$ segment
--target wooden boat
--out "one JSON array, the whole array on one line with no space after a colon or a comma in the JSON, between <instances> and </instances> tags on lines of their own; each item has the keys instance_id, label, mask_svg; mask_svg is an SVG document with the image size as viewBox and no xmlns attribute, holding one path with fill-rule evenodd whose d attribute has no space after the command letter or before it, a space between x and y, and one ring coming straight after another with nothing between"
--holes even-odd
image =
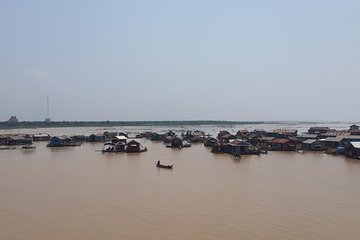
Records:
<instances>
[{"instance_id":1,"label":"wooden boat","mask_svg":"<svg viewBox=\"0 0 360 240\"><path fill-rule=\"evenodd\" d=\"M16 149L15 145L14 147L0 147L0 150L12 150Z\"/></svg>"},{"instance_id":2,"label":"wooden boat","mask_svg":"<svg viewBox=\"0 0 360 240\"><path fill-rule=\"evenodd\" d=\"M25 145L21 147L23 148L21 149L34 149L37 147L29 145Z\"/></svg>"},{"instance_id":3,"label":"wooden boat","mask_svg":"<svg viewBox=\"0 0 360 240\"><path fill-rule=\"evenodd\" d=\"M156 165L158 168L162 168L171 169L173 168L173 165L163 165L158 162L157 161Z\"/></svg>"}]
</instances>

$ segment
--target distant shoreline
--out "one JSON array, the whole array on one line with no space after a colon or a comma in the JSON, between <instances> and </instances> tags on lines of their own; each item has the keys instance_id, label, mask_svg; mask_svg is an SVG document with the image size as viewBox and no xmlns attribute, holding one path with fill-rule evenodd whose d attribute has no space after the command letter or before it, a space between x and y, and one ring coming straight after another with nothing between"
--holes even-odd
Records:
<instances>
[{"instance_id":1,"label":"distant shoreline","mask_svg":"<svg viewBox=\"0 0 360 240\"><path fill-rule=\"evenodd\" d=\"M196 121L54 121L50 122L36 121L23 121L14 123L6 122L0 122L0 129L11 129L34 128L50 128L73 127L105 127L128 126L173 126L208 125L235 125L258 124L278 124L281 122L272 121L266 122L268 121L227 121L205 120L200 120Z\"/></svg>"}]
</instances>

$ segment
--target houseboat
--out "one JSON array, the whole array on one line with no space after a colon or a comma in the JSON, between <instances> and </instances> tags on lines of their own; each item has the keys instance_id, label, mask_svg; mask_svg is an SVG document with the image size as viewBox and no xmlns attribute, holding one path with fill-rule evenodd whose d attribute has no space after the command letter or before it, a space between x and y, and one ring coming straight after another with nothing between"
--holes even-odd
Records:
<instances>
[{"instance_id":1,"label":"houseboat","mask_svg":"<svg viewBox=\"0 0 360 240\"><path fill-rule=\"evenodd\" d=\"M47 147L72 147L79 146L82 144L73 140L73 139L66 136L55 136L51 138L49 144L48 142Z\"/></svg>"}]
</instances>

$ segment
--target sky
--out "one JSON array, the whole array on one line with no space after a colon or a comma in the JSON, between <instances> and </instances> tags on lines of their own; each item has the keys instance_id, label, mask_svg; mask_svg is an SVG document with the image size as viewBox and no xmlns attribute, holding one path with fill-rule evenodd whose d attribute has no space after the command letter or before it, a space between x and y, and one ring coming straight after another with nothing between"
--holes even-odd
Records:
<instances>
[{"instance_id":1,"label":"sky","mask_svg":"<svg viewBox=\"0 0 360 240\"><path fill-rule=\"evenodd\" d=\"M142 120L224 120L247 121L360 121L359 101L360 75L360 0L296 0L213 1L209 0L153 1L96 1L64 0L60 1L42 0L0 0L0 121L7 121L13 114L21 121L43 121L46 117L46 95L50 100L50 118L55 121L88 120L114 120L119 121Z\"/></svg>"}]
</instances>

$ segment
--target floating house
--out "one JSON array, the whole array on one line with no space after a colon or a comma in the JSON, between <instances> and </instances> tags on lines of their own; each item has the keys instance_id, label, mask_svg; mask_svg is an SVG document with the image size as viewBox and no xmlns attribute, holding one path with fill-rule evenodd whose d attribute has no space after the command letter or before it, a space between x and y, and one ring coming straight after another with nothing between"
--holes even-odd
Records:
<instances>
[{"instance_id":1,"label":"floating house","mask_svg":"<svg viewBox=\"0 0 360 240\"><path fill-rule=\"evenodd\" d=\"M275 138L275 139L268 142L270 147L270 150L275 151L296 151L296 142L292 140L288 139Z\"/></svg>"},{"instance_id":2,"label":"floating house","mask_svg":"<svg viewBox=\"0 0 360 240\"><path fill-rule=\"evenodd\" d=\"M236 137L239 138L245 138L249 136L250 134L250 132L248 130L244 129L243 130L239 130L236 134Z\"/></svg>"},{"instance_id":3,"label":"floating house","mask_svg":"<svg viewBox=\"0 0 360 240\"><path fill-rule=\"evenodd\" d=\"M204 143L204 146L207 147L212 147L216 145L217 145L218 141L216 138L214 138L210 137L212 138L207 138Z\"/></svg>"},{"instance_id":4,"label":"floating house","mask_svg":"<svg viewBox=\"0 0 360 240\"><path fill-rule=\"evenodd\" d=\"M90 142L103 142L105 140L104 135L100 134L91 134L91 135L87 137L87 141Z\"/></svg>"},{"instance_id":5,"label":"floating house","mask_svg":"<svg viewBox=\"0 0 360 240\"><path fill-rule=\"evenodd\" d=\"M146 131L148 132L143 132L139 134L137 134L135 138L143 138L150 139L152 134L154 133L152 132L150 132Z\"/></svg>"},{"instance_id":6,"label":"floating house","mask_svg":"<svg viewBox=\"0 0 360 240\"><path fill-rule=\"evenodd\" d=\"M344 136L344 137L342 141L342 146L346 147L345 148L349 146L351 142L360 142L360 135L347 135L349 136Z\"/></svg>"},{"instance_id":7,"label":"floating house","mask_svg":"<svg viewBox=\"0 0 360 240\"><path fill-rule=\"evenodd\" d=\"M302 141L304 141L310 139L318 139L318 134L305 134L307 133L299 135L298 134L297 138Z\"/></svg>"},{"instance_id":8,"label":"floating house","mask_svg":"<svg viewBox=\"0 0 360 240\"><path fill-rule=\"evenodd\" d=\"M260 151L256 149L252 149L252 145L250 143L236 139L237 140L234 140L229 143L223 143L217 144L213 146L211 152L214 153L227 153L231 154L235 156L239 156L245 154L258 154L261 152Z\"/></svg>"},{"instance_id":9,"label":"floating house","mask_svg":"<svg viewBox=\"0 0 360 240\"><path fill-rule=\"evenodd\" d=\"M308 131L309 134L323 134L331 130L330 129L329 127L311 127Z\"/></svg>"},{"instance_id":10,"label":"floating house","mask_svg":"<svg viewBox=\"0 0 360 240\"><path fill-rule=\"evenodd\" d=\"M192 143L201 143L205 141L205 136L204 132L196 130L197 131L191 132L193 131L187 131L187 132L182 134L182 139L188 141Z\"/></svg>"},{"instance_id":11,"label":"floating house","mask_svg":"<svg viewBox=\"0 0 360 240\"><path fill-rule=\"evenodd\" d=\"M345 153L346 156L357 159L360 159L360 142L350 142L349 146L346 148Z\"/></svg>"},{"instance_id":12,"label":"floating house","mask_svg":"<svg viewBox=\"0 0 360 240\"><path fill-rule=\"evenodd\" d=\"M219 142L226 143L230 142L230 140L236 139L236 136L233 135L227 131L220 131L217 137L217 140L218 138Z\"/></svg>"},{"instance_id":13,"label":"floating house","mask_svg":"<svg viewBox=\"0 0 360 240\"><path fill-rule=\"evenodd\" d=\"M147 149L142 147L139 141L138 141L134 139L130 140L126 145L126 152L130 153L141 152L146 151Z\"/></svg>"},{"instance_id":14,"label":"floating house","mask_svg":"<svg viewBox=\"0 0 360 240\"><path fill-rule=\"evenodd\" d=\"M86 138L84 135L77 135L70 137L76 142L85 142Z\"/></svg>"},{"instance_id":15,"label":"floating house","mask_svg":"<svg viewBox=\"0 0 360 240\"><path fill-rule=\"evenodd\" d=\"M349 130L359 130L359 126L354 124L352 125L351 125Z\"/></svg>"},{"instance_id":16,"label":"floating house","mask_svg":"<svg viewBox=\"0 0 360 240\"><path fill-rule=\"evenodd\" d=\"M265 150L269 150L271 147L270 143L268 143L272 141L276 138L272 137L264 137L266 136L258 138L258 141L256 145L254 144L252 143L255 141L248 141L250 142L255 146L260 146L261 148L261 149Z\"/></svg>"},{"instance_id":17,"label":"floating house","mask_svg":"<svg viewBox=\"0 0 360 240\"><path fill-rule=\"evenodd\" d=\"M308 151L322 151L326 149L324 142L316 139L307 139L309 140L305 140L302 144L302 149Z\"/></svg>"},{"instance_id":18,"label":"floating house","mask_svg":"<svg viewBox=\"0 0 360 240\"><path fill-rule=\"evenodd\" d=\"M126 151L126 147L128 140L129 139L125 136L121 136L115 135L111 140L104 143L103 152L124 152Z\"/></svg>"},{"instance_id":19,"label":"floating house","mask_svg":"<svg viewBox=\"0 0 360 240\"><path fill-rule=\"evenodd\" d=\"M176 136L177 135L173 132L171 131L167 131L169 132L165 133L165 136L172 137Z\"/></svg>"},{"instance_id":20,"label":"floating house","mask_svg":"<svg viewBox=\"0 0 360 240\"><path fill-rule=\"evenodd\" d=\"M172 137L168 146L166 147L175 148L181 148L183 147L183 143L182 139L176 136L174 137Z\"/></svg>"},{"instance_id":21,"label":"floating house","mask_svg":"<svg viewBox=\"0 0 360 240\"><path fill-rule=\"evenodd\" d=\"M110 140L118 135L118 133L116 132L110 132L106 131L102 134L104 134L104 140L106 141Z\"/></svg>"},{"instance_id":22,"label":"floating house","mask_svg":"<svg viewBox=\"0 0 360 240\"><path fill-rule=\"evenodd\" d=\"M50 141L51 137L49 134L44 133L40 133L38 134L34 134L33 137L33 141Z\"/></svg>"},{"instance_id":23,"label":"floating house","mask_svg":"<svg viewBox=\"0 0 360 240\"><path fill-rule=\"evenodd\" d=\"M115 136L115 137L110 140L112 141L105 142L102 152L126 152L130 153L137 152L142 152L147 151L147 148L145 148L141 145L140 140L136 139L129 139L125 136Z\"/></svg>"},{"instance_id":24,"label":"floating house","mask_svg":"<svg viewBox=\"0 0 360 240\"><path fill-rule=\"evenodd\" d=\"M153 141L159 141L163 140L163 135L157 134L159 133L152 133L150 137L150 140Z\"/></svg>"},{"instance_id":25,"label":"floating house","mask_svg":"<svg viewBox=\"0 0 360 240\"><path fill-rule=\"evenodd\" d=\"M360 135L360 130L358 129L355 129L347 131L351 134L349 135Z\"/></svg>"},{"instance_id":26,"label":"floating house","mask_svg":"<svg viewBox=\"0 0 360 240\"><path fill-rule=\"evenodd\" d=\"M125 143L121 142L114 143L110 142L106 142L104 145L102 152L125 152Z\"/></svg>"},{"instance_id":27,"label":"floating house","mask_svg":"<svg viewBox=\"0 0 360 240\"><path fill-rule=\"evenodd\" d=\"M116 143L121 142L125 144L127 144L128 140L128 137L122 135L118 135L118 136L113 137L111 140L112 143Z\"/></svg>"},{"instance_id":28,"label":"floating house","mask_svg":"<svg viewBox=\"0 0 360 240\"><path fill-rule=\"evenodd\" d=\"M227 144L226 145L226 152L227 152L234 155L241 154L249 154L253 152L251 151L250 150L251 144L243 141L238 140L234 140Z\"/></svg>"},{"instance_id":29,"label":"floating house","mask_svg":"<svg viewBox=\"0 0 360 240\"><path fill-rule=\"evenodd\" d=\"M73 139L66 136L55 136L51 138L49 144L48 142L47 147L61 147L76 146L80 146L81 144L82 143L75 142Z\"/></svg>"},{"instance_id":30,"label":"floating house","mask_svg":"<svg viewBox=\"0 0 360 240\"><path fill-rule=\"evenodd\" d=\"M116 135L119 136L123 136L127 138L129 138L127 133L123 132L120 132Z\"/></svg>"},{"instance_id":31,"label":"floating house","mask_svg":"<svg viewBox=\"0 0 360 240\"><path fill-rule=\"evenodd\" d=\"M0 145L5 145L7 141L8 137L6 136L0 136Z\"/></svg>"},{"instance_id":32,"label":"floating house","mask_svg":"<svg viewBox=\"0 0 360 240\"><path fill-rule=\"evenodd\" d=\"M193 138L189 140L191 141L189 142L196 143L203 143L205 140L205 133L203 131L195 130L193 133Z\"/></svg>"},{"instance_id":33,"label":"floating house","mask_svg":"<svg viewBox=\"0 0 360 240\"><path fill-rule=\"evenodd\" d=\"M266 133L267 137L268 136L279 138L282 138L293 137L297 136L297 132L298 132L297 130L289 129L278 129L271 132Z\"/></svg>"},{"instance_id":34,"label":"floating house","mask_svg":"<svg viewBox=\"0 0 360 240\"><path fill-rule=\"evenodd\" d=\"M31 145L33 143L32 138L28 138L21 136L4 136L0 138L0 145Z\"/></svg>"},{"instance_id":35,"label":"floating house","mask_svg":"<svg viewBox=\"0 0 360 240\"><path fill-rule=\"evenodd\" d=\"M336 149L338 147L343 145L343 144L342 140L343 142L344 137L328 137L328 138L321 140L325 143L324 144L327 148L331 148Z\"/></svg>"},{"instance_id":36,"label":"floating house","mask_svg":"<svg viewBox=\"0 0 360 240\"><path fill-rule=\"evenodd\" d=\"M245 140L250 143L254 146L256 146L260 144L261 142L261 138L265 136L259 133L253 133L255 132L251 133L248 137L244 138L241 139ZM272 139L274 139L273 136Z\"/></svg>"}]
</instances>

